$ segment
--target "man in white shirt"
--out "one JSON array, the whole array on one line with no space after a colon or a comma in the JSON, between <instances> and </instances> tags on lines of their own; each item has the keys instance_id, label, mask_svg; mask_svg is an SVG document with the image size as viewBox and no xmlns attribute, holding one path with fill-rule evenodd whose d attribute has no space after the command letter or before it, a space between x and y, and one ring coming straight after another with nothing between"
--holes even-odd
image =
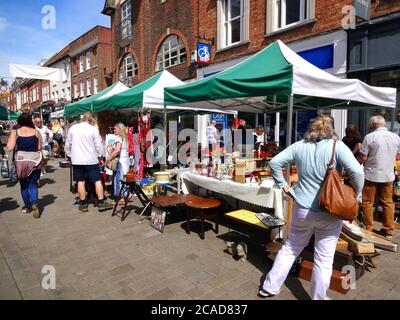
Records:
<instances>
[{"instance_id":1,"label":"man in white shirt","mask_svg":"<svg viewBox=\"0 0 400 320\"><path fill-rule=\"evenodd\" d=\"M33 120L34 123L36 128L40 133L42 137L42 143L43 149L47 151L48 152L50 152L49 141L50 140L53 138L53 132L45 126L44 127L43 122L40 116L35 116Z\"/></svg>"},{"instance_id":2,"label":"man in white shirt","mask_svg":"<svg viewBox=\"0 0 400 320\"><path fill-rule=\"evenodd\" d=\"M102 161L102 141L99 131L95 126L95 119L92 113L89 112L84 114L81 123L73 125L68 132L65 145L65 150L66 154L71 160L73 168L73 180L77 182L78 186L78 192L80 200L79 210L82 212L88 212L88 206L86 198L85 180L95 184L96 193L98 198L98 207L100 212L113 208L112 204L108 203L104 200L104 189L101 180L100 166L99 165Z\"/></svg>"},{"instance_id":3,"label":"man in white shirt","mask_svg":"<svg viewBox=\"0 0 400 320\"><path fill-rule=\"evenodd\" d=\"M385 120L381 115L373 116L370 120L370 128L375 131L365 136L360 152L359 161L364 163L365 181L362 197L362 202L364 218L364 222L366 229L372 231L374 227L373 210L375 199L378 198L383 208L383 215L382 228L378 233L390 239L394 230L394 214L393 195L394 167L395 161L400 159L400 136L387 130Z\"/></svg>"}]
</instances>

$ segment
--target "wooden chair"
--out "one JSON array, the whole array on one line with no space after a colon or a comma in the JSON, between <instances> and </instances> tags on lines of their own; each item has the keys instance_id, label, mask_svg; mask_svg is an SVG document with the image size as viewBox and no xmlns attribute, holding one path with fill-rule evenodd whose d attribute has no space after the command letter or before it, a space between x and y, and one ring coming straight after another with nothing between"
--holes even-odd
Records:
<instances>
[{"instance_id":1,"label":"wooden chair","mask_svg":"<svg viewBox=\"0 0 400 320\"><path fill-rule=\"evenodd\" d=\"M195 218L200 219L201 223L200 238L204 241L204 224L205 220L215 216L216 221L215 222L215 228L214 232L218 235L219 223L219 213L216 209L221 206L221 201L210 198L197 197L186 201L185 205L189 208L194 210L187 210L187 218L186 233L190 234L191 229L190 228L190 219Z\"/></svg>"}]
</instances>

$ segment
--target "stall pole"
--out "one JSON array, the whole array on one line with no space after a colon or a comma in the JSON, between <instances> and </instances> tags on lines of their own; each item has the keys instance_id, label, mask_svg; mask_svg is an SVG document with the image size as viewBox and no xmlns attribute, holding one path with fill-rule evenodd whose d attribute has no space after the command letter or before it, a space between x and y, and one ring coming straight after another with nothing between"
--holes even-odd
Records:
<instances>
[{"instance_id":1,"label":"stall pole","mask_svg":"<svg viewBox=\"0 0 400 320\"><path fill-rule=\"evenodd\" d=\"M294 97L291 93L288 97L288 104L287 121L286 140L286 147L288 147L291 145L292 137L293 108ZM289 185L290 185L290 169L291 165L289 163L286 167L286 180Z\"/></svg>"},{"instance_id":2,"label":"stall pole","mask_svg":"<svg viewBox=\"0 0 400 320\"><path fill-rule=\"evenodd\" d=\"M168 131L167 114L167 107L164 103L164 131L165 135L164 144L165 142L164 149L166 163L161 166L162 170L167 170L168 166L168 158L167 147L169 138L168 135Z\"/></svg>"},{"instance_id":3,"label":"stall pole","mask_svg":"<svg viewBox=\"0 0 400 320\"><path fill-rule=\"evenodd\" d=\"M393 133L394 129L395 115L395 109L392 109L391 112L391 130Z\"/></svg>"},{"instance_id":4,"label":"stall pole","mask_svg":"<svg viewBox=\"0 0 400 320\"><path fill-rule=\"evenodd\" d=\"M281 144L279 144L280 136L280 112L277 112L276 115L275 133L274 131L275 136L274 139L278 146Z\"/></svg>"}]
</instances>

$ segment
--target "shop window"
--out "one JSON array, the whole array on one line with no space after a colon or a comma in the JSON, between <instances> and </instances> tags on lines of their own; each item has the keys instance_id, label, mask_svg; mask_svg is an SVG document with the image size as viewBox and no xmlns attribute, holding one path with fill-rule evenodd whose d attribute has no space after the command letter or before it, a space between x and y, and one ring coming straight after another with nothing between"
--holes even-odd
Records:
<instances>
[{"instance_id":1,"label":"shop window","mask_svg":"<svg viewBox=\"0 0 400 320\"><path fill-rule=\"evenodd\" d=\"M156 64L155 68L156 72L187 62L187 56L186 49L181 39L175 35L170 35L172 36L167 37L163 43L162 43L157 56Z\"/></svg>"},{"instance_id":2,"label":"shop window","mask_svg":"<svg viewBox=\"0 0 400 320\"><path fill-rule=\"evenodd\" d=\"M314 14L315 0L267 0L267 24L267 34L278 30L293 26L300 23L314 18Z\"/></svg>"},{"instance_id":3,"label":"shop window","mask_svg":"<svg viewBox=\"0 0 400 320\"><path fill-rule=\"evenodd\" d=\"M362 42L357 42L355 43L354 44L354 64L357 65L361 65L362 63Z\"/></svg>"},{"instance_id":4,"label":"shop window","mask_svg":"<svg viewBox=\"0 0 400 320\"><path fill-rule=\"evenodd\" d=\"M132 32L131 12L131 2L132 1L128 0L121 4L121 39L124 39L131 36Z\"/></svg>"},{"instance_id":5,"label":"shop window","mask_svg":"<svg viewBox=\"0 0 400 320\"><path fill-rule=\"evenodd\" d=\"M248 0L219 0L218 3L217 17L218 31L218 48L224 48L248 40L248 16L249 12L248 7Z\"/></svg>"},{"instance_id":6,"label":"shop window","mask_svg":"<svg viewBox=\"0 0 400 320\"><path fill-rule=\"evenodd\" d=\"M138 74L138 67L137 63L134 59L132 54L127 54L124 58L121 64L119 72L119 77L120 81L126 85L126 86L131 87L133 86L133 78L137 76Z\"/></svg>"}]
</instances>

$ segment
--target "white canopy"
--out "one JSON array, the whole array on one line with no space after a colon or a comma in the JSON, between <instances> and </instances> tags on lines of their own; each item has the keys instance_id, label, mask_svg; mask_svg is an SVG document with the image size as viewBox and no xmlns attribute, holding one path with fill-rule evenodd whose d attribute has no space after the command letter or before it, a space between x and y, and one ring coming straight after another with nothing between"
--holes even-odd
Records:
<instances>
[{"instance_id":1,"label":"white canopy","mask_svg":"<svg viewBox=\"0 0 400 320\"><path fill-rule=\"evenodd\" d=\"M37 79L55 81L61 81L61 73L59 69L45 67L14 64L10 64L10 73L13 77L17 78L17 77L21 78L30 79Z\"/></svg>"}]
</instances>

